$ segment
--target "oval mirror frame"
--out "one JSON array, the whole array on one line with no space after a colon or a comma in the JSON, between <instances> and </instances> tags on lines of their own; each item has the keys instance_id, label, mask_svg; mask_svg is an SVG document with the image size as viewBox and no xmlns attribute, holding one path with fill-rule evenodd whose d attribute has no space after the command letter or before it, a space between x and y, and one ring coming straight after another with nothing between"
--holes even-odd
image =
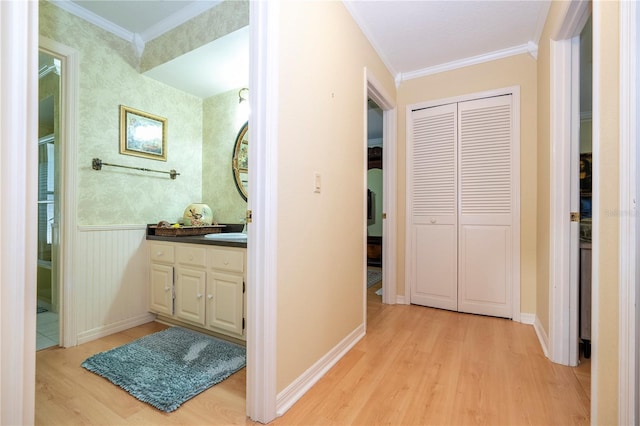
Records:
<instances>
[{"instance_id":1,"label":"oval mirror frame","mask_svg":"<svg viewBox=\"0 0 640 426\"><path fill-rule=\"evenodd\" d=\"M233 151L232 166L235 184L242 198L246 201L248 196L248 121L241 128L237 135Z\"/></svg>"}]
</instances>

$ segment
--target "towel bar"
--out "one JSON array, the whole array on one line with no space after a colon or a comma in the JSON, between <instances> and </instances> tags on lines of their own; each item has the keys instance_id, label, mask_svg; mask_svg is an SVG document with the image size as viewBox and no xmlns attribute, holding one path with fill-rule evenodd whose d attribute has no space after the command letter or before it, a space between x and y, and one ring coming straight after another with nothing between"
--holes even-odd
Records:
<instances>
[{"instance_id":1,"label":"towel bar","mask_svg":"<svg viewBox=\"0 0 640 426\"><path fill-rule=\"evenodd\" d=\"M181 175L173 169L169 171L163 171L144 168L128 166L114 164L108 163L103 162L100 158L93 158L92 163L92 169L97 170L101 170L103 166L109 166L130 169L151 172L169 174L172 179L176 179L176 176Z\"/></svg>"}]
</instances>

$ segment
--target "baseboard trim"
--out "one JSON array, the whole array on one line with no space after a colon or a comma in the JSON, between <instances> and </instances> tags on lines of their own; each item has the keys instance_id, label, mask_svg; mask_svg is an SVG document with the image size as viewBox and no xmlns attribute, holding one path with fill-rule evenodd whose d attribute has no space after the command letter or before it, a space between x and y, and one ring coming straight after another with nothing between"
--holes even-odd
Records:
<instances>
[{"instance_id":1,"label":"baseboard trim","mask_svg":"<svg viewBox=\"0 0 640 426\"><path fill-rule=\"evenodd\" d=\"M403 295L397 295L396 298L396 303L399 304L405 304L403 305L409 304L408 301L408 299Z\"/></svg>"},{"instance_id":2,"label":"baseboard trim","mask_svg":"<svg viewBox=\"0 0 640 426\"><path fill-rule=\"evenodd\" d=\"M531 325L534 325L536 320L536 315L531 313L521 313L520 316L520 323Z\"/></svg>"},{"instance_id":3,"label":"baseboard trim","mask_svg":"<svg viewBox=\"0 0 640 426\"><path fill-rule=\"evenodd\" d=\"M276 396L276 413L278 417L283 415L296 402L331 368L358 342L365 336L365 325L361 324L325 355L282 391Z\"/></svg>"},{"instance_id":4,"label":"baseboard trim","mask_svg":"<svg viewBox=\"0 0 640 426\"><path fill-rule=\"evenodd\" d=\"M534 329L541 345L544 354L548 359L549 355L549 340L547 335L539 319L536 314L534 324L533 322Z\"/></svg>"},{"instance_id":5,"label":"baseboard trim","mask_svg":"<svg viewBox=\"0 0 640 426\"><path fill-rule=\"evenodd\" d=\"M146 313L141 315L104 326L98 327L78 334L77 339L77 344L81 344L122 331L144 324L154 321L156 317L154 314Z\"/></svg>"}]
</instances>

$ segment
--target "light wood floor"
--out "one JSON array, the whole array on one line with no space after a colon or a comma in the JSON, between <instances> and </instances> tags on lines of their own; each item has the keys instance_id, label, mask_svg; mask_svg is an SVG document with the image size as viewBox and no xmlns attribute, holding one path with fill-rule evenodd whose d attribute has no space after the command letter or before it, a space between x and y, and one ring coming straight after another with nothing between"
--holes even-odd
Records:
<instances>
[{"instance_id":1,"label":"light wood floor","mask_svg":"<svg viewBox=\"0 0 640 426\"><path fill-rule=\"evenodd\" d=\"M330 371L282 417L273 421L273 425L424 425L428 424L451 425L485 424L490 425L550 425L589 424L589 361L574 369L553 364L544 357L532 327L501 319L462 314L416 306L382 305L375 293L378 285L369 289L367 335ZM176 412L165 414L139 401L106 380L81 368L80 363L92 354L112 348L166 327L160 324L151 323L69 349L50 349L36 353L36 425L102 424L109 425L132 424L149 425L172 424L195 425L256 424L245 418L245 369L183 404Z\"/></svg>"}]
</instances>

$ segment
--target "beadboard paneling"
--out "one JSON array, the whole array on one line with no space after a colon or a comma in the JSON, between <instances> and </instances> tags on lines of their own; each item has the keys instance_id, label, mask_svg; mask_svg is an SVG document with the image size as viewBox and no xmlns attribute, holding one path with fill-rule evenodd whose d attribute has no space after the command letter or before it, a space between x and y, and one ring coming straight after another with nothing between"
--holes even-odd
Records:
<instances>
[{"instance_id":1,"label":"beadboard paneling","mask_svg":"<svg viewBox=\"0 0 640 426\"><path fill-rule=\"evenodd\" d=\"M75 298L78 344L153 320L154 316L148 312L148 250L145 238L145 228L140 226L102 226L98 227L81 227L77 233L74 292Z\"/></svg>"}]
</instances>

